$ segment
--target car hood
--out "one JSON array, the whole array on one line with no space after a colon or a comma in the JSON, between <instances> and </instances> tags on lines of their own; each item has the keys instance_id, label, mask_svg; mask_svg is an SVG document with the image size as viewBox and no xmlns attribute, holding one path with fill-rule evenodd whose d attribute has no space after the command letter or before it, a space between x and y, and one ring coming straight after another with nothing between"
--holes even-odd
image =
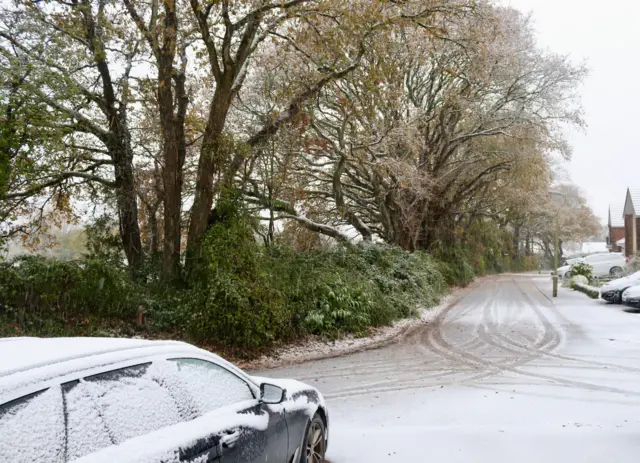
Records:
<instances>
[{"instance_id":1,"label":"car hood","mask_svg":"<svg viewBox=\"0 0 640 463\"><path fill-rule=\"evenodd\" d=\"M623 296L623 300L625 300L628 298L640 298L640 285L636 285L624 291Z\"/></svg>"},{"instance_id":2,"label":"car hood","mask_svg":"<svg viewBox=\"0 0 640 463\"><path fill-rule=\"evenodd\" d=\"M630 287L640 285L640 279L633 276L636 274L614 280L602 286L601 291L604 292L609 291L613 291L625 289Z\"/></svg>"},{"instance_id":3,"label":"car hood","mask_svg":"<svg viewBox=\"0 0 640 463\"><path fill-rule=\"evenodd\" d=\"M566 265L558 268L557 271L563 273L567 271L571 268L571 265Z\"/></svg>"}]
</instances>

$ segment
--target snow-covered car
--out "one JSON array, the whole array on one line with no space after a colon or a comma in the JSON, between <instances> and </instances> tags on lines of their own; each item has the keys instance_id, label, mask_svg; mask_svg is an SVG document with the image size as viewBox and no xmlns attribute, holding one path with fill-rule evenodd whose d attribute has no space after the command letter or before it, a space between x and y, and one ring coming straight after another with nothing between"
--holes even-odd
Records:
<instances>
[{"instance_id":1,"label":"snow-covered car","mask_svg":"<svg viewBox=\"0 0 640 463\"><path fill-rule=\"evenodd\" d=\"M266 462L323 462L328 440L328 414L323 398L315 388L294 380L268 379L251 376L216 355L182 342L92 338L0 338L0 462L22 463L73 462L81 463L230 462L249 463Z\"/></svg>"},{"instance_id":2,"label":"snow-covered car","mask_svg":"<svg viewBox=\"0 0 640 463\"><path fill-rule=\"evenodd\" d=\"M624 273L624 269L629 260L622 253L616 252L608 252L606 253L602 253L590 255L580 259L576 262L573 262L571 266L575 265L577 263L585 263L590 265L593 269L593 276L601 278L609 276L614 277L621 277ZM562 267L557 270L565 269L562 277L570 278L572 275L571 268L567 269Z\"/></svg>"},{"instance_id":3,"label":"snow-covered car","mask_svg":"<svg viewBox=\"0 0 640 463\"><path fill-rule=\"evenodd\" d=\"M610 281L601 287L601 297L608 302L620 304L622 301L622 294L629 288L640 285L640 272L636 272L624 277Z\"/></svg>"},{"instance_id":4,"label":"snow-covered car","mask_svg":"<svg viewBox=\"0 0 640 463\"><path fill-rule=\"evenodd\" d=\"M626 305L633 307L640 307L640 284L629 288L623 292L622 297L622 302Z\"/></svg>"}]
</instances>

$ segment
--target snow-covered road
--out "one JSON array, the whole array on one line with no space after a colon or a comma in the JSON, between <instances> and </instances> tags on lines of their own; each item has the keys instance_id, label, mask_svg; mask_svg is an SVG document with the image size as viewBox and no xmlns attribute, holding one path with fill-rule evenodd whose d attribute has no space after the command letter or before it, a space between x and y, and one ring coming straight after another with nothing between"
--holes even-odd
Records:
<instances>
[{"instance_id":1,"label":"snow-covered road","mask_svg":"<svg viewBox=\"0 0 640 463\"><path fill-rule=\"evenodd\" d=\"M614 462L640 462L640 317L566 289L552 302L550 277L506 275L483 280L457 304L440 315L436 321L416 331L400 343L376 350L264 372L264 376L297 378L317 386L327 398L331 413L329 459L332 463L409 462Z\"/></svg>"}]
</instances>

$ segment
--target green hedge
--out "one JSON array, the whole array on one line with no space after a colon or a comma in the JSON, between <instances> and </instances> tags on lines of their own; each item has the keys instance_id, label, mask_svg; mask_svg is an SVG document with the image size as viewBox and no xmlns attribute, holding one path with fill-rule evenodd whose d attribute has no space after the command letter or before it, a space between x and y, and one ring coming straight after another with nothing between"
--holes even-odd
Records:
<instances>
[{"instance_id":1,"label":"green hedge","mask_svg":"<svg viewBox=\"0 0 640 463\"><path fill-rule=\"evenodd\" d=\"M200 258L200 268L190 280L190 296L184 308L188 314L186 328L189 335L202 342L218 340L226 345L250 349L264 347L276 342L287 341L309 333L335 337L348 333L362 334L370 327L384 325L414 313L417 304L434 305L447 289L447 279L453 280L455 276L447 265L436 261L426 253L409 253L393 247L381 245L362 245L301 252L280 246L264 247L256 242L249 219L239 216L216 225L207 235ZM443 269L451 274L446 278Z\"/></svg>"},{"instance_id":2,"label":"green hedge","mask_svg":"<svg viewBox=\"0 0 640 463\"><path fill-rule=\"evenodd\" d=\"M24 256L8 261L0 262L0 335L28 333L37 335L64 334L64 326L71 324L78 325L86 324L88 319L97 318L108 318L121 320L134 321L138 307L145 303L139 287L133 284L127 272L99 260L85 259L78 261L61 261L38 256Z\"/></svg>"},{"instance_id":3,"label":"green hedge","mask_svg":"<svg viewBox=\"0 0 640 463\"><path fill-rule=\"evenodd\" d=\"M0 263L0 335L102 335L127 336L143 331L145 335L180 338L205 345L251 351L290 341L310 333L334 339L348 333L365 334L370 327L386 325L415 313L418 306L434 306L451 285L465 285L473 279L474 273L463 251L455 250L450 254L441 253L439 260L424 252L410 253L395 247L376 244L364 244L298 252L286 246L264 246L255 239L253 222L241 214L233 213L211 228L205 239L195 267L179 289L170 289L158 284L157 269L151 261L133 283L117 252L93 252L93 257L69 262L36 257L23 257ZM144 308L145 322L141 327L135 323L139 308Z\"/></svg>"},{"instance_id":4,"label":"green hedge","mask_svg":"<svg viewBox=\"0 0 640 463\"><path fill-rule=\"evenodd\" d=\"M600 293L599 289L586 285L582 284L578 282L572 282L571 285L572 289L583 293L587 295L593 299L597 299L600 297Z\"/></svg>"}]
</instances>

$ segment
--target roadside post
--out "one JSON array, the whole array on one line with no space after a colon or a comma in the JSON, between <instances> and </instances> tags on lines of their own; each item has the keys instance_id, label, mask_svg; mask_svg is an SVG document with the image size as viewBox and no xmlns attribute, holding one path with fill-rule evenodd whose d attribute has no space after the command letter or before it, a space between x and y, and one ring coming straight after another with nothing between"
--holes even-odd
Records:
<instances>
[{"instance_id":1,"label":"roadside post","mask_svg":"<svg viewBox=\"0 0 640 463\"><path fill-rule=\"evenodd\" d=\"M554 257L553 282L553 297L558 297L558 275L557 271L559 264L558 260L559 248L559 215L561 206L564 205L566 199L563 193L556 191L550 190L551 199L553 203L557 205L555 217L555 234Z\"/></svg>"}]
</instances>

